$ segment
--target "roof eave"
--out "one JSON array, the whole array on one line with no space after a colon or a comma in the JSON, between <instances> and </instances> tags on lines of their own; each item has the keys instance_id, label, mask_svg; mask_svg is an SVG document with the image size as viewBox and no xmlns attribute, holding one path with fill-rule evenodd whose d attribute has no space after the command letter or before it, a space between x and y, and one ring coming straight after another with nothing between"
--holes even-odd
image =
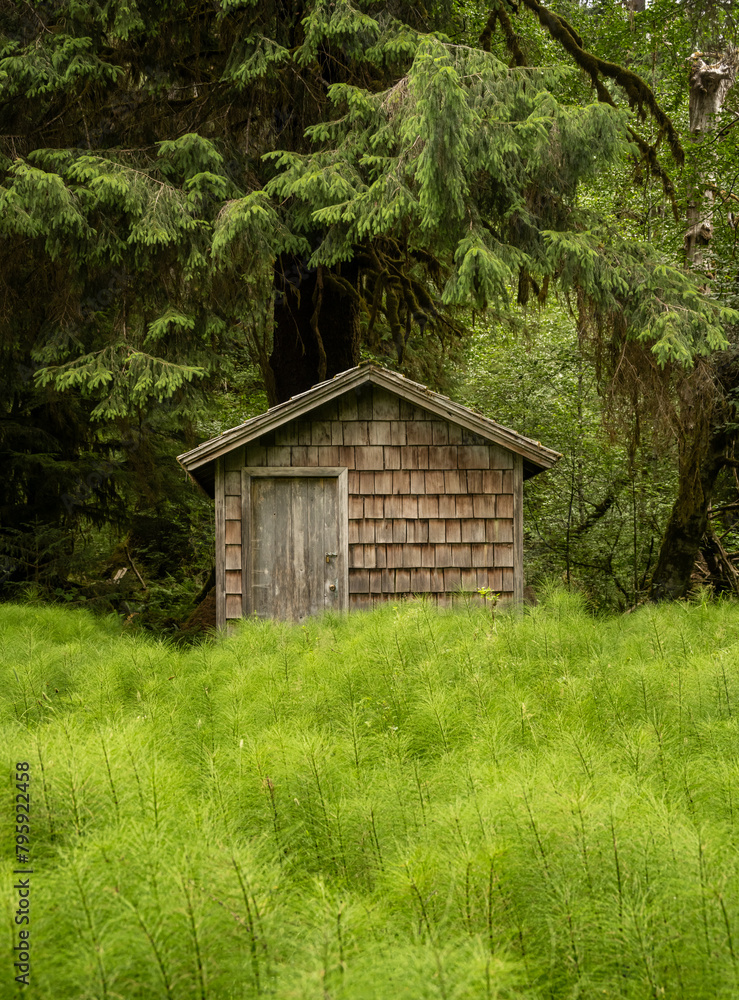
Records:
<instances>
[{"instance_id":1,"label":"roof eave","mask_svg":"<svg viewBox=\"0 0 739 1000\"><path fill-rule=\"evenodd\" d=\"M266 411L178 456L177 460L187 471L191 472L227 453L233 449L283 425L322 405L340 395L355 384L360 384L366 380L366 369L352 369L313 387L309 390L273 407ZM353 379L343 377L356 372L358 376Z\"/></svg>"},{"instance_id":2,"label":"roof eave","mask_svg":"<svg viewBox=\"0 0 739 1000\"><path fill-rule=\"evenodd\" d=\"M208 467L219 457L319 407L359 385L370 382L395 392L424 409L460 425L473 432L522 456L528 478L552 467L562 457L559 453L517 433L401 375L368 365L348 370L298 395L178 456L176 461L212 496L213 492L204 485L213 478Z\"/></svg>"}]
</instances>

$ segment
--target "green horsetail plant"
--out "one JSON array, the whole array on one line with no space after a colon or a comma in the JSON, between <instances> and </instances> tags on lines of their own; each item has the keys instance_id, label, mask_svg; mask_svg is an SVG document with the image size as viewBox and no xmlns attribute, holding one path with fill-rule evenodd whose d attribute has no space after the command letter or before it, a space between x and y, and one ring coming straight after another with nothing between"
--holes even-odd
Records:
<instances>
[{"instance_id":1,"label":"green horsetail plant","mask_svg":"<svg viewBox=\"0 0 739 1000\"><path fill-rule=\"evenodd\" d=\"M78 610L2 607L0 637L5 684L0 695L0 727L12 757L31 766L33 842L43 878L34 880L35 960L25 1000L77 1000L81 996L176 1000L300 996L339 1000L444 998L451 1000L568 1000L572 995L707 1000L736 993L739 862L734 845L739 782L733 664L739 654L739 608L728 602L665 605L618 618L593 617L578 596L551 591L539 606L519 616L464 607L442 613L418 601L311 622L307 629L250 619L231 636L184 650L112 629ZM0 819L0 836L13 843L8 811ZM12 911L7 910L6 953L13 947Z\"/></svg>"}]
</instances>

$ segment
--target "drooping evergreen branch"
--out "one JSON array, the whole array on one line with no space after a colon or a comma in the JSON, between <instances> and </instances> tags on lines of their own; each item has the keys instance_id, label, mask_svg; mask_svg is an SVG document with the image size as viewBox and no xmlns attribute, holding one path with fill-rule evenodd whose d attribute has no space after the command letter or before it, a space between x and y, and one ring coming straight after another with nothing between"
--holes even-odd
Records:
<instances>
[{"instance_id":1,"label":"drooping evergreen branch","mask_svg":"<svg viewBox=\"0 0 739 1000\"><path fill-rule=\"evenodd\" d=\"M583 40L576 31L565 19L549 10L536 0L522 0L526 7L534 13L541 24L550 34L573 58L578 65L590 76L600 101L613 105L613 100L601 77L612 80L625 91L631 107L637 107L643 117L645 106L658 124L660 133L666 136L671 151L679 166L684 163L684 152L676 130L669 117L660 106L652 90L642 78L625 67L599 58L583 48Z\"/></svg>"},{"instance_id":2,"label":"drooping evergreen branch","mask_svg":"<svg viewBox=\"0 0 739 1000\"><path fill-rule=\"evenodd\" d=\"M684 152L671 121L661 108L649 86L638 76L620 65L602 60L585 50L584 41L576 30L566 19L542 6L537 0L522 0L537 16L540 22L589 75L600 101L614 107L615 103L600 74L616 81L626 92L632 107L636 105L643 116L645 104L660 125L658 139L651 145L632 127L628 127L628 134L639 150L651 173L658 178L677 218L679 213L672 179L659 161L657 149L662 138L666 133L673 155L680 166L684 161ZM489 52L496 24L500 23L506 43L516 66L527 65L519 41L504 6L506 0L499 0L490 12L488 20L479 40L481 49Z\"/></svg>"}]
</instances>

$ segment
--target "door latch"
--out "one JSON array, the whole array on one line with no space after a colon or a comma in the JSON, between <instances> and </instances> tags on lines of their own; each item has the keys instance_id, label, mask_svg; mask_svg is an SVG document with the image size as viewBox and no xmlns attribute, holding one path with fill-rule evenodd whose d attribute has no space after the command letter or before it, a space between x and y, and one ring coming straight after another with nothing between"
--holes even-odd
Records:
<instances>
[{"instance_id":1,"label":"door latch","mask_svg":"<svg viewBox=\"0 0 739 1000\"><path fill-rule=\"evenodd\" d=\"M332 552L334 553L326 553L326 563L329 563L331 558L336 557L337 557L338 553Z\"/></svg>"}]
</instances>

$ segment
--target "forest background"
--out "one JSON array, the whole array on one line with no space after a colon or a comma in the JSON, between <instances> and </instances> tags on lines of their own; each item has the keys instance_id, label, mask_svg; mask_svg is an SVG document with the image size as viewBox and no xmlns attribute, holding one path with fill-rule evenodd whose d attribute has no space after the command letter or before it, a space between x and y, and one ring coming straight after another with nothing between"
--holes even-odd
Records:
<instances>
[{"instance_id":1,"label":"forest background","mask_svg":"<svg viewBox=\"0 0 739 1000\"><path fill-rule=\"evenodd\" d=\"M682 596L697 579L739 593L736 458L737 154L736 21L732 3L687 2L507 3L248 2L5 2L0 19L0 598L55 599L124 613L153 628L176 628L208 590L212 558L212 505L186 481L174 458L186 448L366 358L389 365L562 452L558 467L526 485L525 514L528 583L554 576L585 590L596 606L626 608L645 599Z\"/></svg>"}]
</instances>

